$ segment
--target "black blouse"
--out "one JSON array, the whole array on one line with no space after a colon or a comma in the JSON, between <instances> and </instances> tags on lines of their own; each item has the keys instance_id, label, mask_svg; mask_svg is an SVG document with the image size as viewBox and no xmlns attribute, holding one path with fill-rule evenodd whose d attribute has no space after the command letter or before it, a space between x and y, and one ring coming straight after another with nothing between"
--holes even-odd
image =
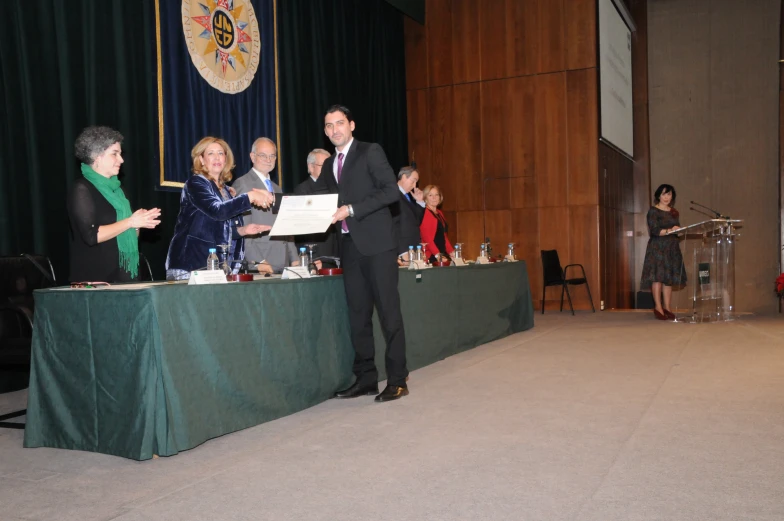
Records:
<instances>
[{"instance_id":1,"label":"black blouse","mask_svg":"<svg viewBox=\"0 0 784 521\"><path fill-rule=\"evenodd\" d=\"M76 180L68 196L67 205L71 231L70 244L70 268L69 281L74 282L128 282L133 280L128 272L119 266L119 253L116 237L101 243L97 242L98 227L117 222L117 212L90 181L82 177Z\"/></svg>"}]
</instances>

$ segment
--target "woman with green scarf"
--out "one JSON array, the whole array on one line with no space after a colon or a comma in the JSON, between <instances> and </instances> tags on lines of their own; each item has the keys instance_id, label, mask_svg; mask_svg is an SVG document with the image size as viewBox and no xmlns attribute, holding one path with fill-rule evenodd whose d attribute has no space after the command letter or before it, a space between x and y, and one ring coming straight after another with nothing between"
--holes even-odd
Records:
<instances>
[{"instance_id":1,"label":"woman with green scarf","mask_svg":"<svg viewBox=\"0 0 784 521\"><path fill-rule=\"evenodd\" d=\"M82 162L81 169L82 176L75 181L68 196L67 205L71 228L70 269L69 281L74 282L125 282L137 280L139 267L138 234L140 228L155 228L160 222L160 209L140 209L133 213L117 177L123 161L121 146L123 136L117 131L107 127L87 127L75 141L75 155Z\"/></svg>"}]
</instances>

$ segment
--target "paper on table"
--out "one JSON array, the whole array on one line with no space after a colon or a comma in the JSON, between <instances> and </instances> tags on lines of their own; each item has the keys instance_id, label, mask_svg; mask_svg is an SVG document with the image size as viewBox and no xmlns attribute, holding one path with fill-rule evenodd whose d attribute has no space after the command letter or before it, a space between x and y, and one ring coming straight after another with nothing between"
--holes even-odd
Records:
<instances>
[{"instance_id":1,"label":"paper on table","mask_svg":"<svg viewBox=\"0 0 784 521\"><path fill-rule=\"evenodd\" d=\"M333 215L337 210L338 194L327 194L323 195L289 196L283 196L278 214L269 236L284 236L321 233L325 232L331 224Z\"/></svg>"}]
</instances>

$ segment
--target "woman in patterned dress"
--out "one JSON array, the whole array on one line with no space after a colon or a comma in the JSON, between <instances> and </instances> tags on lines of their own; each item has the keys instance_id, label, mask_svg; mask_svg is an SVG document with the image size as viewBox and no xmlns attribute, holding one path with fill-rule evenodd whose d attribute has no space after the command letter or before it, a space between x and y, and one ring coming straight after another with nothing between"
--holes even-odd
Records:
<instances>
[{"instance_id":1,"label":"woman in patterned dress","mask_svg":"<svg viewBox=\"0 0 784 521\"><path fill-rule=\"evenodd\" d=\"M676 197L674 186L662 183L655 192L655 205L648 210L647 219L650 237L645 256L641 280L641 290L651 289L655 305L654 312L657 319L664 320L674 320L675 316L670 310L673 285L683 285L686 281L686 275L677 235L665 235L680 228L678 211L673 207Z\"/></svg>"}]
</instances>

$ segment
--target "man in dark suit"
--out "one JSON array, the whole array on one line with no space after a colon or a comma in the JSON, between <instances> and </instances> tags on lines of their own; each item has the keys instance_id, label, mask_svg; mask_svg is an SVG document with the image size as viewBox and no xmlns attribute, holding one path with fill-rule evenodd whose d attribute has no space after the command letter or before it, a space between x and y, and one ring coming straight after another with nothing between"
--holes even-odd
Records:
<instances>
[{"instance_id":1,"label":"man in dark suit","mask_svg":"<svg viewBox=\"0 0 784 521\"><path fill-rule=\"evenodd\" d=\"M398 233L398 264L403 265L409 261L408 254L408 247L417 245L421 242L420 235L420 225L425 213L423 192L416 187L420 175L412 166L405 166L399 171L398 176L399 200L389 207Z\"/></svg>"},{"instance_id":2,"label":"man in dark suit","mask_svg":"<svg viewBox=\"0 0 784 521\"><path fill-rule=\"evenodd\" d=\"M343 278L349 312L349 320L355 356L353 369L356 379L353 385L336 393L335 398L350 398L378 393L378 374L374 361L375 353L372 319L374 305L377 310L386 343L386 356L387 386L374 400L381 402L394 400L408 394L404 330L398 290L397 239L389 206L399 200L400 193L395 181L395 176L379 144L362 142L352 139L355 123L349 109L338 104L328 108L325 118L325 133L336 148L335 153L323 163L324 174L319 177L317 192L338 193L338 207L333 217L344 271Z\"/></svg>"},{"instance_id":3,"label":"man in dark suit","mask_svg":"<svg viewBox=\"0 0 784 521\"><path fill-rule=\"evenodd\" d=\"M330 155L330 153L324 149L316 148L309 153L306 160L308 173L308 177L294 189L295 195L307 195L314 194L316 189L316 184L321 174L322 167L324 162Z\"/></svg>"},{"instance_id":4,"label":"man in dark suit","mask_svg":"<svg viewBox=\"0 0 784 521\"><path fill-rule=\"evenodd\" d=\"M338 256L337 241L333 224L325 233L296 236L297 248L310 245L315 245L313 248L313 258L325 256L332 257ZM309 176L295 188L294 195L310 195L316 193L318 180L321 174L322 167L325 160L330 156L329 152L323 149L318 148L311 151L307 157L307 167ZM324 261L324 265L333 265L328 261Z\"/></svg>"}]
</instances>

